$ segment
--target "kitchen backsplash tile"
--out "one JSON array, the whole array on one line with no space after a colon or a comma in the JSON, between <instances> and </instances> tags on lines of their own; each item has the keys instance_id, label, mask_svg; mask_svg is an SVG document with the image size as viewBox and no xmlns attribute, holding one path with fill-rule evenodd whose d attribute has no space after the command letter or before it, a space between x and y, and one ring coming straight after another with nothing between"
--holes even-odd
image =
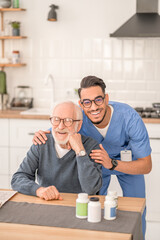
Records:
<instances>
[{"instance_id":1,"label":"kitchen backsplash tile","mask_svg":"<svg viewBox=\"0 0 160 240\"><path fill-rule=\"evenodd\" d=\"M123 50L122 52L123 49L122 48L123 44L122 46L122 41L118 39L114 39L112 40L113 44L112 43L113 47L113 58L122 58L122 54Z\"/></svg>"},{"instance_id":2,"label":"kitchen backsplash tile","mask_svg":"<svg viewBox=\"0 0 160 240\"><path fill-rule=\"evenodd\" d=\"M104 79L107 85L111 100L117 100L125 102L135 106L141 105L146 106L156 101L160 101L160 39L116 39L108 38L54 39L43 37L40 39L34 38L30 38L20 41L6 41L6 55L11 57L11 51L16 49L20 50L22 60L27 63L27 67L7 69L8 87L10 98L12 98L14 94L14 88L18 85L29 85L33 88L34 106L39 107L44 107L52 101L52 83L45 84L44 82L47 75L52 74L54 81L54 94L55 100L61 100L69 95L65 93L70 89L78 88L81 80L84 76L91 75L96 75ZM74 99L78 96L71 94Z\"/></svg>"},{"instance_id":3,"label":"kitchen backsplash tile","mask_svg":"<svg viewBox=\"0 0 160 240\"><path fill-rule=\"evenodd\" d=\"M133 81L135 78L136 82L138 80L140 80L140 81L144 79L144 60L133 60L134 64L133 62L134 66L133 75Z\"/></svg>"},{"instance_id":4,"label":"kitchen backsplash tile","mask_svg":"<svg viewBox=\"0 0 160 240\"><path fill-rule=\"evenodd\" d=\"M153 82L155 78L154 74L155 76L155 65L153 61L151 60L146 60L148 61L144 61L144 79L147 81L151 80Z\"/></svg>"},{"instance_id":5,"label":"kitchen backsplash tile","mask_svg":"<svg viewBox=\"0 0 160 240\"><path fill-rule=\"evenodd\" d=\"M134 58L139 59L145 58L144 57L144 44L145 40L135 40L134 43Z\"/></svg>"},{"instance_id":6,"label":"kitchen backsplash tile","mask_svg":"<svg viewBox=\"0 0 160 240\"><path fill-rule=\"evenodd\" d=\"M133 73L132 75L133 71L133 61L131 60L124 60L123 63L123 78L126 80L131 80L133 77Z\"/></svg>"},{"instance_id":7,"label":"kitchen backsplash tile","mask_svg":"<svg viewBox=\"0 0 160 240\"><path fill-rule=\"evenodd\" d=\"M124 58L133 58L134 54L133 56L133 50L134 40L129 40L131 39L127 40L123 40L123 54Z\"/></svg>"},{"instance_id":8,"label":"kitchen backsplash tile","mask_svg":"<svg viewBox=\"0 0 160 240\"><path fill-rule=\"evenodd\" d=\"M113 44L112 39L104 39L103 44L103 56L104 58L108 58L111 59L112 57L112 53L113 49L112 44L112 42Z\"/></svg>"}]
</instances>

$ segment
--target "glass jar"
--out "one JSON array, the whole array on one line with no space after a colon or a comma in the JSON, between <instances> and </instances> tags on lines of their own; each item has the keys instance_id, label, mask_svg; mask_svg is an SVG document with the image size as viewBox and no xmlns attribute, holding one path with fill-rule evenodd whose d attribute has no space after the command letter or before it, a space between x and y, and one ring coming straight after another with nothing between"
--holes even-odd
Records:
<instances>
[{"instance_id":1,"label":"glass jar","mask_svg":"<svg viewBox=\"0 0 160 240\"><path fill-rule=\"evenodd\" d=\"M13 64L17 64L20 63L20 52L18 51L13 51L12 54L12 62Z\"/></svg>"},{"instance_id":2,"label":"glass jar","mask_svg":"<svg viewBox=\"0 0 160 240\"><path fill-rule=\"evenodd\" d=\"M19 8L19 0L13 0L13 8Z\"/></svg>"}]
</instances>

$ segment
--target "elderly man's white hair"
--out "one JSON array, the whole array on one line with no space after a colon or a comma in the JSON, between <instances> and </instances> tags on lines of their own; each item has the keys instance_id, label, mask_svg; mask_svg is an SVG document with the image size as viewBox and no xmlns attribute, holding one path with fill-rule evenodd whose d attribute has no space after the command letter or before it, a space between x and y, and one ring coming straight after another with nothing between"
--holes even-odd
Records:
<instances>
[{"instance_id":1,"label":"elderly man's white hair","mask_svg":"<svg viewBox=\"0 0 160 240\"><path fill-rule=\"evenodd\" d=\"M70 101L60 101L62 102L57 102L55 103L53 108L52 113L52 115L54 111L57 106L64 104L72 104L74 108L74 112L75 110L77 120L83 120L83 116L81 108L76 104L74 102Z\"/></svg>"}]
</instances>

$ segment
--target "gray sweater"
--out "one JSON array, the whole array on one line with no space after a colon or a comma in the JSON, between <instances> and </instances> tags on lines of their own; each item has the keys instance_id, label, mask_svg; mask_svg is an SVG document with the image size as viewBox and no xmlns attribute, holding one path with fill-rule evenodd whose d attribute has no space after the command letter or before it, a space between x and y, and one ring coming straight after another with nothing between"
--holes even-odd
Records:
<instances>
[{"instance_id":1,"label":"gray sweater","mask_svg":"<svg viewBox=\"0 0 160 240\"><path fill-rule=\"evenodd\" d=\"M72 149L66 154L61 158L56 157L55 143L52 134L47 134L47 140L46 144L38 145L32 145L31 147L16 173L12 177L11 185L13 189L21 193L29 195L36 195L36 190L40 187L47 187L53 185L57 188L59 192L76 193L85 192L89 194L94 194L98 193L101 187L102 183L101 169L101 165L95 163L89 156L92 149L99 149L98 143L93 139L89 137L82 136L82 142L87 153L88 154L82 157L77 157L75 153ZM35 182L35 178L36 179L38 183Z\"/></svg>"}]
</instances>

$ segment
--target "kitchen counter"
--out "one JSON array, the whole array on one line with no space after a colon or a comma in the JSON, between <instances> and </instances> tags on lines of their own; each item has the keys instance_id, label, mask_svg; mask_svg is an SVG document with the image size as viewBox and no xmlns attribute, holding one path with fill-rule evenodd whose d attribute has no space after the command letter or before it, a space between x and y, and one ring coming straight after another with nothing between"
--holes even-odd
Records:
<instances>
[{"instance_id":1,"label":"kitchen counter","mask_svg":"<svg viewBox=\"0 0 160 240\"><path fill-rule=\"evenodd\" d=\"M27 114L23 115L20 113L23 111L17 110L11 110L7 109L9 110L0 110L0 118L18 119L33 119L44 120L48 120L50 116L48 115L25 115Z\"/></svg>"},{"instance_id":2,"label":"kitchen counter","mask_svg":"<svg viewBox=\"0 0 160 240\"><path fill-rule=\"evenodd\" d=\"M4 118L17 119L33 119L44 120L48 120L50 116L48 115L28 115L24 114L26 115L19 114L22 112L19 110L0 110L0 118ZM153 118L143 118L143 122L146 123L155 123L160 124L160 117L159 119Z\"/></svg>"}]
</instances>

